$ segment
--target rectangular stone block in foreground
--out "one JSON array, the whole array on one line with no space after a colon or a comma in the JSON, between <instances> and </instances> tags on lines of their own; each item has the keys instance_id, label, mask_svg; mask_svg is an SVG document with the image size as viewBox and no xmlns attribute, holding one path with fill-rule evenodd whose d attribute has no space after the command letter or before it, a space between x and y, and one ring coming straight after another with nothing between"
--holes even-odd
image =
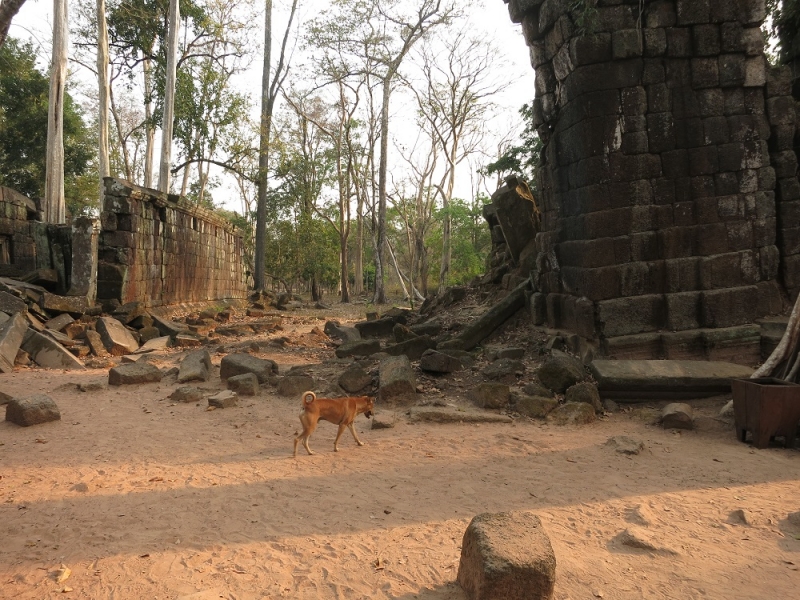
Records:
<instances>
[{"instance_id":1,"label":"rectangular stone block in foreground","mask_svg":"<svg viewBox=\"0 0 800 600\"><path fill-rule=\"evenodd\" d=\"M457 580L469 600L549 600L553 598L555 579L556 560L550 541L537 516L523 511L500 513L483 513L473 518L464 535Z\"/></svg>"}]
</instances>

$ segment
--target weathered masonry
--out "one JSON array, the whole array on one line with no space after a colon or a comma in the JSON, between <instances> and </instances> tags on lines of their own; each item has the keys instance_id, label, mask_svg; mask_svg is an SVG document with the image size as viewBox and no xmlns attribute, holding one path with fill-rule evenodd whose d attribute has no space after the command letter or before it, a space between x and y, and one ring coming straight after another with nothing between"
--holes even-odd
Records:
<instances>
[{"instance_id":1,"label":"weathered masonry","mask_svg":"<svg viewBox=\"0 0 800 600\"><path fill-rule=\"evenodd\" d=\"M210 211L196 206L182 198L135 186L122 180L107 177L100 220L79 216L71 225L49 225L41 222L41 215L34 201L8 188L0 187L0 276L7 276L42 285L77 312L95 304L95 300L112 304L139 301L149 307L242 298L248 294L242 237L229 222Z\"/></svg>"},{"instance_id":2,"label":"weathered masonry","mask_svg":"<svg viewBox=\"0 0 800 600\"><path fill-rule=\"evenodd\" d=\"M594 11L577 14L593 3L570 0L506 0L512 20L521 24L536 74L535 123L545 145L537 184L542 223L536 238L537 258L531 307L540 324L574 331L612 356L739 358L758 355L759 331L753 320L781 311L786 292L793 299L800 289L800 191L794 147L796 115L789 68L768 66L760 27L765 17L765 0L599 0Z\"/></svg>"},{"instance_id":3,"label":"weathered masonry","mask_svg":"<svg viewBox=\"0 0 800 600\"><path fill-rule=\"evenodd\" d=\"M148 306L156 306L246 297L247 290L244 265L243 240L228 221L182 198L139 187L118 179L106 178L105 183L98 261L98 298L103 299L116 299L123 304L134 301L143 301Z\"/></svg>"}]
</instances>

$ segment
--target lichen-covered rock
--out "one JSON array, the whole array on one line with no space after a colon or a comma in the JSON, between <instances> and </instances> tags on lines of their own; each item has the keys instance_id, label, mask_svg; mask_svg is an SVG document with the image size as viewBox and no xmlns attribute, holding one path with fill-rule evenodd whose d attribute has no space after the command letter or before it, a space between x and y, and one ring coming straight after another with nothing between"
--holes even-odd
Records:
<instances>
[{"instance_id":1,"label":"lichen-covered rock","mask_svg":"<svg viewBox=\"0 0 800 600\"><path fill-rule=\"evenodd\" d=\"M544 418L558 406L558 402L555 398L540 396L518 395L517 394L515 408L518 413L533 418Z\"/></svg>"},{"instance_id":2,"label":"lichen-covered rock","mask_svg":"<svg viewBox=\"0 0 800 600\"><path fill-rule=\"evenodd\" d=\"M557 393L563 393L570 387L576 383L584 379L585 375L583 367L577 360L566 355L554 355L545 360L539 369L537 375L540 382L549 389Z\"/></svg>"},{"instance_id":3,"label":"lichen-covered rock","mask_svg":"<svg viewBox=\"0 0 800 600\"><path fill-rule=\"evenodd\" d=\"M594 410L599 413L603 411L603 408L599 393L596 386L589 382L580 382L568 388L566 392L565 399L566 402L584 402L593 406Z\"/></svg>"},{"instance_id":4,"label":"lichen-covered rock","mask_svg":"<svg viewBox=\"0 0 800 600\"><path fill-rule=\"evenodd\" d=\"M510 394L510 389L508 385L502 383L484 382L476 385L468 392L467 396L471 400L478 406L483 408L492 409L503 408L508 405Z\"/></svg>"},{"instance_id":5,"label":"lichen-covered rock","mask_svg":"<svg viewBox=\"0 0 800 600\"><path fill-rule=\"evenodd\" d=\"M569 402L557 407L548 415L548 419L558 425L574 425L587 424L593 422L596 417L594 408L590 405L582 402Z\"/></svg>"},{"instance_id":6,"label":"lichen-covered rock","mask_svg":"<svg viewBox=\"0 0 800 600\"><path fill-rule=\"evenodd\" d=\"M549 600L553 598L555 579L556 559L551 543L538 517L528 512L514 511L505 513L483 513L473 518L464 534L457 579L469 600Z\"/></svg>"},{"instance_id":7,"label":"lichen-covered rock","mask_svg":"<svg viewBox=\"0 0 800 600\"><path fill-rule=\"evenodd\" d=\"M57 420L61 419L60 411L53 399L46 395L42 394L38 394L23 398L13 398L7 403L5 420L25 427Z\"/></svg>"}]
</instances>

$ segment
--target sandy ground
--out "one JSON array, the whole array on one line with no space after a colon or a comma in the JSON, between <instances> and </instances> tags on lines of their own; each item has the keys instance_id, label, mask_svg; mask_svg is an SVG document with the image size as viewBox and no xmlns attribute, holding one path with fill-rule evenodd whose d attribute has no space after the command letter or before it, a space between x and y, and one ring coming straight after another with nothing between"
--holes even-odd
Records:
<instances>
[{"instance_id":1,"label":"sandy ground","mask_svg":"<svg viewBox=\"0 0 800 600\"><path fill-rule=\"evenodd\" d=\"M61 409L62 421L29 428L0 422L0 598L138 598L247 599L253 598L462 600L465 596L455 582L463 533L474 514L524 509L540 516L557 556L556 599L737 599L794 598L800 594L800 529L787 520L788 514L800 510L800 451L777 448L754 450L723 427L690 432L667 432L651 424L654 411L647 408L618 412L585 427L561 427L525 419L509 424L409 424L398 413L396 428L370 430L370 421L360 416L357 429L366 446L357 448L347 433L333 454L334 426L323 422L310 441L318 455L291 457L293 433L298 429L299 399L279 398L271 388L231 409L208 411L204 405L170 403L167 397L176 386L174 378L155 384L79 392L74 383L106 382L106 370L73 373L25 369L0 378L0 388L11 395L50 393ZM616 536L628 528L645 533L661 550L656 553L622 546ZM643 441L646 450L631 457L616 452L606 441L621 434ZM321 358L318 348L307 356L275 354L282 367ZM310 318L297 322L298 332L323 323ZM62 564L72 572L64 582L55 580ZM711 415L726 399L716 399L705 404ZM162 358L165 365L181 356L174 350ZM204 388L223 389L216 375ZM743 509L748 525L730 514Z\"/></svg>"}]
</instances>

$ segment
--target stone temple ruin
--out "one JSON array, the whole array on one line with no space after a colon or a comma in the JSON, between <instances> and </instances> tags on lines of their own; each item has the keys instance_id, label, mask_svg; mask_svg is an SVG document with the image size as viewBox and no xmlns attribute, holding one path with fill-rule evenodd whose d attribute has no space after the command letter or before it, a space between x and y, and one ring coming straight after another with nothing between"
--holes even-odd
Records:
<instances>
[{"instance_id":1,"label":"stone temple ruin","mask_svg":"<svg viewBox=\"0 0 800 600\"><path fill-rule=\"evenodd\" d=\"M660 0L656 1L598 0L582 32L575 26L576 3L568 0L506 0L512 21L521 23L535 73L534 123L544 144L536 185L541 224L531 225L535 242L519 254L520 241L492 237L511 263L505 287L513 287L515 277L532 277L531 314L536 324L577 334L577 346L620 358L707 358L755 364L760 358L760 329L755 320L777 313L800 291L800 196L795 149L796 112L791 68L768 64L761 27L766 15L765 0ZM503 201L516 184L499 189L487 218L505 233Z\"/></svg>"}]
</instances>

